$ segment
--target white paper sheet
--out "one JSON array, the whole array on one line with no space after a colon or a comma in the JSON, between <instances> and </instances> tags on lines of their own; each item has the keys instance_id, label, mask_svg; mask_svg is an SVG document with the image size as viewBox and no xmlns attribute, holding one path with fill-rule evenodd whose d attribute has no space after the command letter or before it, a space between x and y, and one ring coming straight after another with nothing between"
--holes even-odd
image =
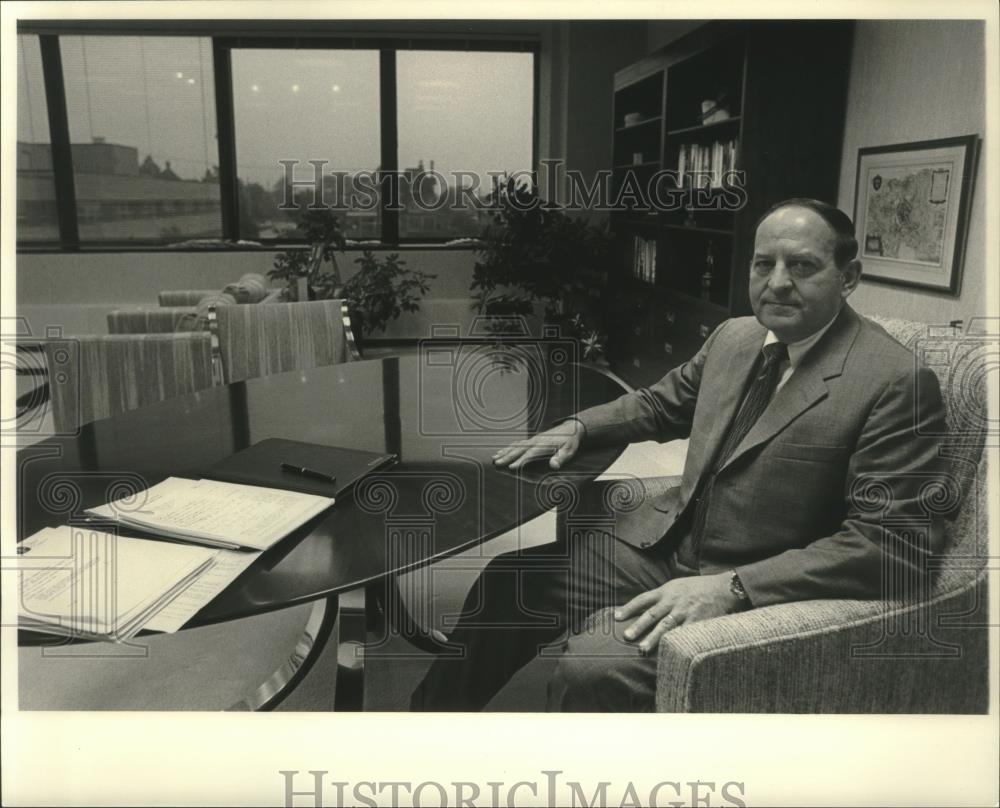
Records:
<instances>
[{"instance_id":1,"label":"white paper sheet","mask_svg":"<svg viewBox=\"0 0 1000 808\"><path fill-rule=\"evenodd\" d=\"M170 477L129 500L121 500L92 509L90 513L165 536L195 541L264 550L334 503L332 498L268 488L207 480L192 480Z\"/></svg>"},{"instance_id":2,"label":"white paper sheet","mask_svg":"<svg viewBox=\"0 0 1000 808\"><path fill-rule=\"evenodd\" d=\"M204 571L216 553L206 548L119 536L102 531L68 526L42 529L21 543L15 567L20 577L19 616L25 624L56 630L60 633L125 639L140 629L146 617Z\"/></svg>"},{"instance_id":3,"label":"white paper sheet","mask_svg":"<svg viewBox=\"0 0 1000 808\"><path fill-rule=\"evenodd\" d=\"M152 630L170 633L175 632L185 625L195 614L221 592L259 557L260 553L255 552L216 550L215 563L193 583L150 620L146 623L145 628Z\"/></svg>"}]
</instances>

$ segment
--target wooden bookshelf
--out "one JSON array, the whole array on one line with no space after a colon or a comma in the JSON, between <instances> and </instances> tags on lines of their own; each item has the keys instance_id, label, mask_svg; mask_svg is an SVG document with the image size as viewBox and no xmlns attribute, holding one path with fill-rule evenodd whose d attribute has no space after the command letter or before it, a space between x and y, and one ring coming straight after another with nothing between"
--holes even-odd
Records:
<instances>
[{"instance_id":1,"label":"wooden bookshelf","mask_svg":"<svg viewBox=\"0 0 1000 808\"><path fill-rule=\"evenodd\" d=\"M777 200L806 195L835 203L839 174L852 29L851 21L722 21L706 24L615 74L613 94L613 195L631 168L638 180L678 169L682 152L701 158L701 182L716 186L697 189L695 176L688 176L683 187L670 186L674 207L646 215L637 210L613 212L610 219L617 246L616 270L612 275L613 314L609 350L613 370L635 386L651 383L696 352L707 334L727 317L749 314L748 267L756 221ZM655 242L655 272L635 277L635 237ZM739 186L726 180L725 170L738 172ZM723 120L703 119L709 107Z\"/></svg>"}]
</instances>

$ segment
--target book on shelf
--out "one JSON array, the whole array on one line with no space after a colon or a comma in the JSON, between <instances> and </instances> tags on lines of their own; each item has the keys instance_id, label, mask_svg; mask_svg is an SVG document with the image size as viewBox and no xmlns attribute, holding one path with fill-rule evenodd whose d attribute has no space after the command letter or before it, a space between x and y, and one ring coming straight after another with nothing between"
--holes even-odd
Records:
<instances>
[{"instance_id":1,"label":"book on shelf","mask_svg":"<svg viewBox=\"0 0 1000 808\"><path fill-rule=\"evenodd\" d=\"M723 188L728 172L735 170L736 156L736 139L731 139L726 141L715 141L710 144L689 143L679 145L677 167L678 181L684 187Z\"/></svg>"},{"instance_id":2,"label":"book on shelf","mask_svg":"<svg viewBox=\"0 0 1000 808\"><path fill-rule=\"evenodd\" d=\"M633 255L632 276L641 280L655 284L656 280L657 248L657 243L655 239L649 239L636 235L633 239Z\"/></svg>"},{"instance_id":3,"label":"book on shelf","mask_svg":"<svg viewBox=\"0 0 1000 808\"><path fill-rule=\"evenodd\" d=\"M213 567L218 551L203 547L122 536L88 527L61 526L43 529L24 540L18 547L16 559L12 565L19 575L18 621L21 628L55 635L122 642L133 637L173 603Z\"/></svg>"},{"instance_id":4,"label":"book on shelf","mask_svg":"<svg viewBox=\"0 0 1000 808\"><path fill-rule=\"evenodd\" d=\"M234 550L239 549L265 550L309 520L334 504L334 498L292 491L204 479L170 477L144 491L89 510L88 514L134 530L177 540Z\"/></svg>"}]
</instances>

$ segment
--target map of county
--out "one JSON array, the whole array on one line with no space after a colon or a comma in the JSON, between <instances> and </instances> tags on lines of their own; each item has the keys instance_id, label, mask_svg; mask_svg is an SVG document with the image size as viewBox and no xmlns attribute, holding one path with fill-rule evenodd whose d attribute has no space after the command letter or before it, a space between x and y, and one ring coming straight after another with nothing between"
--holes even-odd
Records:
<instances>
[{"instance_id":1,"label":"map of county","mask_svg":"<svg viewBox=\"0 0 1000 808\"><path fill-rule=\"evenodd\" d=\"M881 167L869 172L867 206L864 222L863 256L941 266L944 252L944 236L948 205L950 168Z\"/></svg>"}]
</instances>

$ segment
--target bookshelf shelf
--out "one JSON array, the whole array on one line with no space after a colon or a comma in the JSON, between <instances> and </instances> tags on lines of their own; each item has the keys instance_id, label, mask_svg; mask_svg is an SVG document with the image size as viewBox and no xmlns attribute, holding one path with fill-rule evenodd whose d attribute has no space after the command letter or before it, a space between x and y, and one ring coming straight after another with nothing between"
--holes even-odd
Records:
<instances>
[{"instance_id":1,"label":"bookshelf shelf","mask_svg":"<svg viewBox=\"0 0 1000 808\"><path fill-rule=\"evenodd\" d=\"M635 289L647 292L658 289L658 285L654 282L643 278L633 276L629 279Z\"/></svg>"},{"instance_id":2,"label":"bookshelf shelf","mask_svg":"<svg viewBox=\"0 0 1000 808\"><path fill-rule=\"evenodd\" d=\"M617 127L615 131L621 133L635 130L650 126L654 124L659 124L662 120L662 116L657 115L653 117L645 119L637 123Z\"/></svg>"},{"instance_id":3,"label":"bookshelf shelf","mask_svg":"<svg viewBox=\"0 0 1000 808\"><path fill-rule=\"evenodd\" d=\"M640 171L654 170L660 167L663 153L664 122L663 117L666 76L662 66L654 60L640 71L616 75L613 103L612 137L613 143L612 165L619 176L629 169Z\"/></svg>"},{"instance_id":4,"label":"bookshelf shelf","mask_svg":"<svg viewBox=\"0 0 1000 808\"><path fill-rule=\"evenodd\" d=\"M622 224L631 227L639 227L647 229L653 227L658 227L660 224L658 214L650 214L645 217L639 216L627 216L622 219Z\"/></svg>"},{"instance_id":5,"label":"bookshelf shelf","mask_svg":"<svg viewBox=\"0 0 1000 808\"><path fill-rule=\"evenodd\" d=\"M729 313L728 307L722 305L703 298L693 296L683 292L674 290L668 287L667 290L670 296L677 302L682 303L694 308L698 308L714 312L722 316L723 318L728 317Z\"/></svg>"},{"instance_id":6,"label":"bookshelf shelf","mask_svg":"<svg viewBox=\"0 0 1000 808\"><path fill-rule=\"evenodd\" d=\"M672 137L715 133L733 126L738 126L741 120L741 116L734 116L727 119L710 123L673 129L666 132L667 137Z\"/></svg>"},{"instance_id":7,"label":"bookshelf shelf","mask_svg":"<svg viewBox=\"0 0 1000 808\"><path fill-rule=\"evenodd\" d=\"M664 229L677 232L686 232L708 234L733 237L734 233L733 229L727 228L718 228L698 226L691 226L680 224L663 224Z\"/></svg>"},{"instance_id":8,"label":"bookshelf shelf","mask_svg":"<svg viewBox=\"0 0 1000 808\"><path fill-rule=\"evenodd\" d=\"M695 29L614 75L611 159L619 183L626 169L681 168L724 188L675 188L671 208L647 216L622 210L610 217L618 255L609 279L612 308L621 314L610 327L609 348L613 370L635 387L651 383L695 353L711 329L728 317L750 314L747 256L752 252L754 223L774 202L797 195L836 200L846 101L852 25L851 21L714 21ZM727 119L706 124L700 118L713 105L730 113ZM625 126L625 115L642 115L640 122Z\"/></svg>"},{"instance_id":9,"label":"bookshelf shelf","mask_svg":"<svg viewBox=\"0 0 1000 808\"><path fill-rule=\"evenodd\" d=\"M644 161L640 163L628 163L618 164L614 166L614 170L622 170L632 168L646 168L654 166L659 166L662 164L657 160L655 161Z\"/></svg>"}]
</instances>

